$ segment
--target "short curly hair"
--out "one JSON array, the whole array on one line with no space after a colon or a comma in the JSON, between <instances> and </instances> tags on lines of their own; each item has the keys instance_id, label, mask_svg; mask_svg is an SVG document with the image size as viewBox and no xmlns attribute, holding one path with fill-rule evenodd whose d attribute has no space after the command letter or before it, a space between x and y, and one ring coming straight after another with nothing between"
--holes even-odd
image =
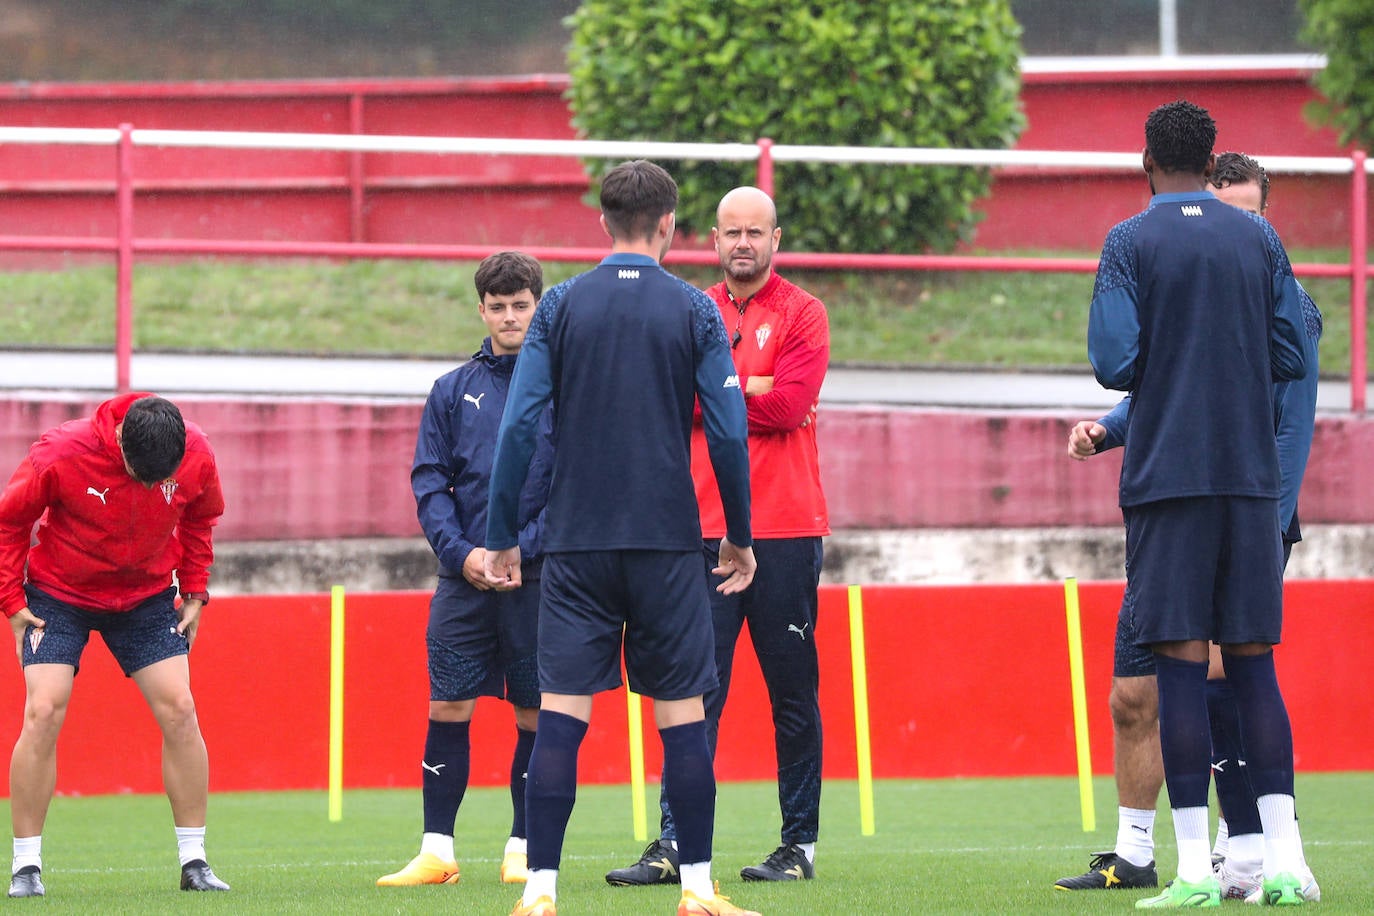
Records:
<instances>
[{"instance_id":1,"label":"short curly hair","mask_svg":"<svg viewBox=\"0 0 1374 916\"><path fill-rule=\"evenodd\" d=\"M1207 110L1185 100L1179 100L1158 107L1151 112L1145 123L1146 148L1154 162L1166 172L1178 172L1200 175L1204 173L1216 139L1217 126Z\"/></svg>"}]
</instances>

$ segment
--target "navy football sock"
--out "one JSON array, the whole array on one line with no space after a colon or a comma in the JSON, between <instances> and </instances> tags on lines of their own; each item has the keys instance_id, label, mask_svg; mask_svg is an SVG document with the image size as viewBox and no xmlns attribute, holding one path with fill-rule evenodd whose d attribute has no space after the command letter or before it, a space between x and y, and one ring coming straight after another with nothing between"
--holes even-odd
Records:
<instances>
[{"instance_id":1,"label":"navy football sock","mask_svg":"<svg viewBox=\"0 0 1374 916\"><path fill-rule=\"evenodd\" d=\"M424 824L424 832L451 836L454 832L456 816L468 785L470 768L469 722L436 721L431 719L428 724L424 753L422 779L422 797Z\"/></svg>"},{"instance_id":2,"label":"navy football sock","mask_svg":"<svg viewBox=\"0 0 1374 916\"><path fill-rule=\"evenodd\" d=\"M1161 750L1171 809L1204 807L1208 805L1211 751L1206 698L1206 662L1190 662L1156 653L1154 657L1158 689Z\"/></svg>"},{"instance_id":3,"label":"navy football sock","mask_svg":"<svg viewBox=\"0 0 1374 916\"><path fill-rule=\"evenodd\" d=\"M1229 682L1223 679L1208 679L1207 684L1208 711L1212 746L1213 774L1220 809L1227 822L1228 834L1235 836L1261 833L1262 829L1253 789L1250 782L1234 692Z\"/></svg>"},{"instance_id":4,"label":"navy football sock","mask_svg":"<svg viewBox=\"0 0 1374 916\"><path fill-rule=\"evenodd\" d=\"M510 837L526 838L526 796L527 774L531 752L535 741L536 732L517 728L517 740L513 756L510 774L510 786L513 810L513 818Z\"/></svg>"},{"instance_id":5,"label":"navy football sock","mask_svg":"<svg viewBox=\"0 0 1374 916\"><path fill-rule=\"evenodd\" d=\"M533 869L558 869L566 828L576 799L577 761L580 746L589 724L574 717L542 709L539 714L535 739L527 771L526 800L528 842L528 868Z\"/></svg>"},{"instance_id":6,"label":"navy football sock","mask_svg":"<svg viewBox=\"0 0 1374 916\"><path fill-rule=\"evenodd\" d=\"M716 791L716 785L704 720L659 730L663 746L663 783L676 828L679 860L683 865L710 862L712 848Z\"/></svg>"},{"instance_id":7,"label":"navy football sock","mask_svg":"<svg viewBox=\"0 0 1374 916\"><path fill-rule=\"evenodd\" d=\"M1278 686L1273 651L1254 656L1233 655L1223 652L1223 660L1228 680L1232 685L1236 698L1241 728L1248 756L1247 769L1256 798L1274 794L1292 796L1294 787L1292 734L1290 721Z\"/></svg>"}]
</instances>

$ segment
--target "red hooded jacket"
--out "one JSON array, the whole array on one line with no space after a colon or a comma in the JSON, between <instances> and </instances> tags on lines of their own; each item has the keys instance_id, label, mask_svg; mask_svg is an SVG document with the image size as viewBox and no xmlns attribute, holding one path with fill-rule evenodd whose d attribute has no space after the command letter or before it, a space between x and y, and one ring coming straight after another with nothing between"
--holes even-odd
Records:
<instances>
[{"instance_id":1,"label":"red hooded jacket","mask_svg":"<svg viewBox=\"0 0 1374 916\"><path fill-rule=\"evenodd\" d=\"M114 432L132 403L148 393L129 393L102 403L91 417L69 421L45 433L32 447L0 496L0 610L9 618L28 604L22 588L27 560L27 581L62 601L95 612L125 612L171 585L174 570L182 594L206 592L213 557L212 528L225 509L213 454L202 430L187 421L186 455L173 475L157 485L146 486L129 475ZM31 547L34 522L39 522L37 542Z\"/></svg>"}]
</instances>

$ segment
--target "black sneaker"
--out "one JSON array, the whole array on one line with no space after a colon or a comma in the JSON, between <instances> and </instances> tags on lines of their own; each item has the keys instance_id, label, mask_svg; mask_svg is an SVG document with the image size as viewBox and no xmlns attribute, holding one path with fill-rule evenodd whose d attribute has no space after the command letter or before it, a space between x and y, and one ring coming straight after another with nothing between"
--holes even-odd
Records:
<instances>
[{"instance_id":1,"label":"black sneaker","mask_svg":"<svg viewBox=\"0 0 1374 916\"><path fill-rule=\"evenodd\" d=\"M1137 866L1118 856L1112 851L1092 853L1089 871L1081 875L1062 878L1055 882L1055 890L1126 889L1153 888L1158 886L1157 871L1153 860L1144 866Z\"/></svg>"},{"instance_id":2,"label":"black sneaker","mask_svg":"<svg viewBox=\"0 0 1374 916\"><path fill-rule=\"evenodd\" d=\"M182 865L180 887L182 891L230 891L230 886L217 877L205 861L200 859L194 859Z\"/></svg>"},{"instance_id":3,"label":"black sneaker","mask_svg":"<svg viewBox=\"0 0 1374 916\"><path fill-rule=\"evenodd\" d=\"M604 876L607 883L613 886L633 886L663 884L680 884L678 851L660 839L655 839L645 849L638 862L631 866L611 871Z\"/></svg>"},{"instance_id":4,"label":"black sneaker","mask_svg":"<svg viewBox=\"0 0 1374 916\"><path fill-rule=\"evenodd\" d=\"M40 897L45 895L45 889L41 879L41 869L33 864L21 868L12 875L12 879L8 891L8 896L12 898L31 897Z\"/></svg>"},{"instance_id":5,"label":"black sneaker","mask_svg":"<svg viewBox=\"0 0 1374 916\"><path fill-rule=\"evenodd\" d=\"M799 845L793 844L782 844L759 865L746 867L739 872L745 881L783 881L813 879L814 875L814 866Z\"/></svg>"}]
</instances>

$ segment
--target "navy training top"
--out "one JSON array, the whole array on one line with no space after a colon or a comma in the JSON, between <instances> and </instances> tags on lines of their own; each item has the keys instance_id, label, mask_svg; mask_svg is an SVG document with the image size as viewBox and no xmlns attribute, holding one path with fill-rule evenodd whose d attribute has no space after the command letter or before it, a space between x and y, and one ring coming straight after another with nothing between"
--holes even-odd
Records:
<instances>
[{"instance_id":1,"label":"navy training top","mask_svg":"<svg viewBox=\"0 0 1374 916\"><path fill-rule=\"evenodd\" d=\"M488 515L487 549L515 546L517 498L533 448L538 416L546 403L554 402L555 456L544 534L545 553L619 549L700 550L701 531L690 466L690 438L695 400L700 400L710 454L724 503L728 538L739 547L751 545L746 411L724 326L715 302L644 255L610 254L598 266L548 290L542 298L521 349L499 433Z\"/></svg>"},{"instance_id":2,"label":"navy training top","mask_svg":"<svg viewBox=\"0 0 1374 916\"><path fill-rule=\"evenodd\" d=\"M489 489L497 436L517 355L494 355L488 337L468 361L434 381L420 420L410 482L416 502L418 520L439 562L441 575L460 576L464 560L475 547L484 546ZM519 541L526 578L537 578L542 547L543 510L547 499L553 452L551 410L540 418L540 433L518 504Z\"/></svg>"},{"instance_id":3,"label":"navy training top","mask_svg":"<svg viewBox=\"0 0 1374 916\"><path fill-rule=\"evenodd\" d=\"M1303 378L1310 346L1296 281L1279 237L1267 220L1231 206L1201 191L1154 195L1147 210L1116 225L1107 236L1097 274L1088 327L1088 356L1101 385L1132 392L1120 485L1120 505L1124 507L1170 498L1227 495L1278 499L1280 480L1272 382Z\"/></svg>"},{"instance_id":4,"label":"navy training top","mask_svg":"<svg viewBox=\"0 0 1374 916\"><path fill-rule=\"evenodd\" d=\"M1298 498L1313 439L1319 378L1317 345L1323 330L1323 320L1320 310L1299 282L1299 290L1309 345L1306 373L1301 380L1274 382L1275 429L1279 453L1280 481L1279 515L1284 540L1291 543L1302 540L1297 508ZM1131 399L1129 394L1097 421L1107 430L1095 451L1098 453L1124 445Z\"/></svg>"}]
</instances>

